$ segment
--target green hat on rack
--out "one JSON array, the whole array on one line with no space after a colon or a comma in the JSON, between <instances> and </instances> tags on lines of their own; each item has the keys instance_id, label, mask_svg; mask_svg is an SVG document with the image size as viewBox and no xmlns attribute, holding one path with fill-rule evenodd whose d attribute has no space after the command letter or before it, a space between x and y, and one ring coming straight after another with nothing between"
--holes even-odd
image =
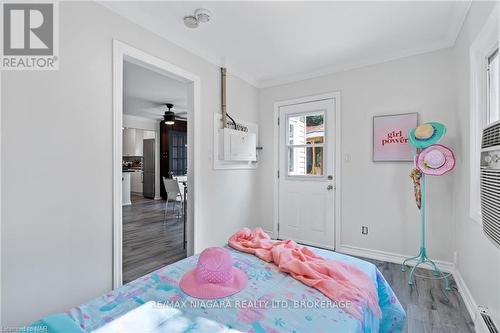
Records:
<instances>
[{"instance_id":1,"label":"green hat on rack","mask_svg":"<svg viewBox=\"0 0 500 333\"><path fill-rule=\"evenodd\" d=\"M438 142L446 133L446 128L443 124L436 122L430 122L421 125L414 129L411 129L409 133L409 140L410 144L417 148L425 148L429 146Z\"/></svg>"}]
</instances>

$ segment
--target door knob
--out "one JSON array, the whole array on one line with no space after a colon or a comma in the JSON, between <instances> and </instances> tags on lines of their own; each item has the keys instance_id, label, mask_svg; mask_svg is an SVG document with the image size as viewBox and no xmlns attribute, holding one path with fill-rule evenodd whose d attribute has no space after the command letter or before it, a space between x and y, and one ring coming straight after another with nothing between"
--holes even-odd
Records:
<instances>
[{"instance_id":1,"label":"door knob","mask_svg":"<svg viewBox=\"0 0 500 333\"><path fill-rule=\"evenodd\" d=\"M327 191L328 189L329 191L333 189L334 188L333 185L328 185L327 187Z\"/></svg>"}]
</instances>

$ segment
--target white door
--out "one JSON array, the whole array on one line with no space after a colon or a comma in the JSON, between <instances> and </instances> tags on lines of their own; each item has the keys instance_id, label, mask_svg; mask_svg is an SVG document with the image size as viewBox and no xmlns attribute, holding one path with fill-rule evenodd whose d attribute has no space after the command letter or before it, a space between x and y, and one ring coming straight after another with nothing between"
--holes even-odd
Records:
<instances>
[{"instance_id":1,"label":"white door","mask_svg":"<svg viewBox=\"0 0 500 333\"><path fill-rule=\"evenodd\" d=\"M329 99L279 107L279 167L278 182L279 186L278 239L292 239L300 243L326 248L333 249L334 245L335 185L334 180L335 144L334 140L335 136L335 99Z\"/></svg>"}]
</instances>

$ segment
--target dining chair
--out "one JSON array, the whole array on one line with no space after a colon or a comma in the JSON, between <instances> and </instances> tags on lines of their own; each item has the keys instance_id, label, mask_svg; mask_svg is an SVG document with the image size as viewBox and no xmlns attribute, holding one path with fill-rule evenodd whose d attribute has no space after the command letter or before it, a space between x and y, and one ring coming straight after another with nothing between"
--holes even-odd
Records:
<instances>
[{"instance_id":1,"label":"dining chair","mask_svg":"<svg viewBox=\"0 0 500 333\"><path fill-rule=\"evenodd\" d=\"M184 196L184 189L185 185L183 185L187 183L187 176L173 176L172 178L176 180L178 183L181 196L182 201L183 203L185 199Z\"/></svg>"},{"instance_id":2,"label":"dining chair","mask_svg":"<svg viewBox=\"0 0 500 333\"><path fill-rule=\"evenodd\" d=\"M163 177L163 181L167 197L165 209L164 220L167 220L168 206L171 201L172 205L172 212L176 212L175 211L177 207L177 219L179 219L181 215L182 211L182 206L183 202L182 199L182 195L179 186L178 181L174 179L170 179L166 177Z\"/></svg>"}]
</instances>

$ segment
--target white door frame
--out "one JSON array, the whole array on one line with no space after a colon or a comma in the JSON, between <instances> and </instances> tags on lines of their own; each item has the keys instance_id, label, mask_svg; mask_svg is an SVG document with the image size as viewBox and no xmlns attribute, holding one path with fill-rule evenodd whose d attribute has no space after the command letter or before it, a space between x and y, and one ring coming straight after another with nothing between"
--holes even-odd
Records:
<instances>
[{"instance_id":1,"label":"white door frame","mask_svg":"<svg viewBox=\"0 0 500 333\"><path fill-rule=\"evenodd\" d=\"M1 218L2 214L2 180L1 176L2 174L2 151L1 147L2 147L1 137L2 137L1 133L3 133L3 130L1 122L2 116L2 106L1 108L2 102L1 89L2 75L2 71L0 71L0 286L2 285L2 281L1 277L2 275L1 250L1 238L2 222ZM2 305L1 298L2 300L1 286L0 288L0 327L3 327L2 322Z\"/></svg>"},{"instance_id":2,"label":"white door frame","mask_svg":"<svg viewBox=\"0 0 500 333\"><path fill-rule=\"evenodd\" d=\"M341 136L341 103L340 92L336 91L317 95L308 96L292 99L280 101L274 103L274 148L276 153L274 154L273 185L273 236L278 237L279 205L279 185L278 174L280 153L279 155L280 133L278 123L280 107L317 101L321 100L332 99L335 101L335 122L334 126L335 130L334 183L335 188L334 199L335 210L334 235L334 243L332 248L336 249L340 248L341 243L342 195L341 169L342 165Z\"/></svg>"},{"instance_id":3,"label":"white door frame","mask_svg":"<svg viewBox=\"0 0 500 333\"><path fill-rule=\"evenodd\" d=\"M123 64L124 60L137 63L159 73L180 80L189 84L188 95L188 104L193 103L188 109L188 175L191 175L188 179L188 205L186 229L187 249L188 256L198 252L200 238L198 234L199 208L200 140L200 77L166 61L151 55L117 40L113 40L113 288L119 288L122 284L122 204L122 132L123 110Z\"/></svg>"}]
</instances>

